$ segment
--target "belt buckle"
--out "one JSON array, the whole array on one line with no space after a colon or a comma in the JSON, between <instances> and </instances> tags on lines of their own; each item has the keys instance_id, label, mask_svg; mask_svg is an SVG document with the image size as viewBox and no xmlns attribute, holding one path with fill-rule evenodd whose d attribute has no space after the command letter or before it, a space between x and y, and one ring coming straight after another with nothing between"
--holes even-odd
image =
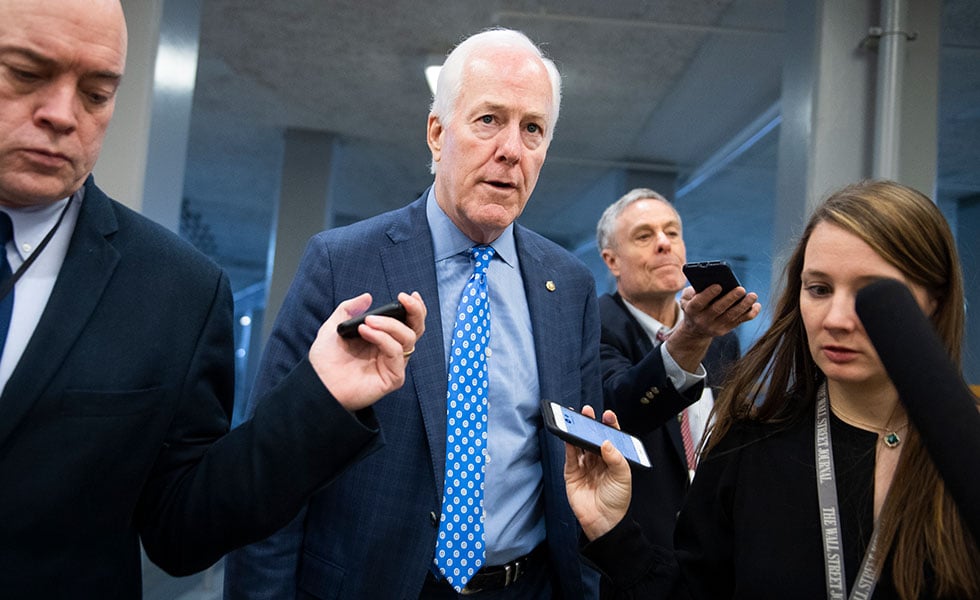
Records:
<instances>
[{"instance_id":1,"label":"belt buckle","mask_svg":"<svg viewBox=\"0 0 980 600\"><path fill-rule=\"evenodd\" d=\"M504 574L504 582L501 588L508 587L517 581L523 574L525 570L523 567L526 561L524 556L510 563L503 565ZM461 590L460 595L471 595L485 590L483 588L470 588L473 579Z\"/></svg>"}]
</instances>

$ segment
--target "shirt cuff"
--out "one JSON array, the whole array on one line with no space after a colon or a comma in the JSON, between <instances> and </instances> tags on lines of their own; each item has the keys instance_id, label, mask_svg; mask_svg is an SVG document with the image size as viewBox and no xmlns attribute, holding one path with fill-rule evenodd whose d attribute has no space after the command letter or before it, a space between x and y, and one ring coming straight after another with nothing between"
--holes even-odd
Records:
<instances>
[{"instance_id":1,"label":"shirt cuff","mask_svg":"<svg viewBox=\"0 0 980 600\"><path fill-rule=\"evenodd\" d=\"M684 370L672 357L667 349L667 344L663 343L659 347L663 361L666 375L677 391L682 393L692 387L696 384L704 381L706 377L706 371L702 364L699 363L696 373L690 373Z\"/></svg>"}]
</instances>

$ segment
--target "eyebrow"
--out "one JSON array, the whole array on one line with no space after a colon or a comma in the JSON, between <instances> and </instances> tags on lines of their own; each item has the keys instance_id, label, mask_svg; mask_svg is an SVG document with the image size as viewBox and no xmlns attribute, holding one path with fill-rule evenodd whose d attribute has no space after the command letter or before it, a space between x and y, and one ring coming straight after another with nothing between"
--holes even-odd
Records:
<instances>
[{"instance_id":1,"label":"eyebrow","mask_svg":"<svg viewBox=\"0 0 980 600\"><path fill-rule=\"evenodd\" d=\"M12 55L22 57L45 68L54 68L58 65L57 61L30 49L18 46L0 46L0 56L8 56ZM122 73L111 70L97 70L84 73L82 77L87 78L102 79L119 82L122 78Z\"/></svg>"},{"instance_id":2,"label":"eyebrow","mask_svg":"<svg viewBox=\"0 0 980 600\"><path fill-rule=\"evenodd\" d=\"M856 278L856 281L860 284L868 284L883 279L891 278L894 279L894 276L881 274L865 274ZM833 277L824 271L813 269L806 269L801 272L801 278L812 277L826 279L833 279Z\"/></svg>"},{"instance_id":3,"label":"eyebrow","mask_svg":"<svg viewBox=\"0 0 980 600\"><path fill-rule=\"evenodd\" d=\"M662 230L673 228L682 229L681 223L677 218L672 218L669 220L656 226L655 226L647 222L640 223L633 226L627 231L633 233L644 230L653 230L658 228Z\"/></svg>"},{"instance_id":4,"label":"eyebrow","mask_svg":"<svg viewBox=\"0 0 980 600\"><path fill-rule=\"evenodd\" d=\"M483 101L475 107L474 112L480 112L487 111L496 112L509 110L508 106L501 103L489 101ZM544 113L536 112L531 112L524 115L524 119L529 117L533 120L547 121L547 117Z\"/></svg>"}]
</instances>

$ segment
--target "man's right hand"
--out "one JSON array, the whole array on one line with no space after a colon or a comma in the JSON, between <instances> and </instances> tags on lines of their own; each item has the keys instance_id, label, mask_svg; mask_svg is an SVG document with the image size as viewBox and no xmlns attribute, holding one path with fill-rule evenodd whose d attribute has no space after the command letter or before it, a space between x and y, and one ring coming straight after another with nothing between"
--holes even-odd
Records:
<instances>
[{"instance_id":1,"label":"man's right hand","mask_svg":"<svg viewBox=\"0 0 980 600\"><path fill-rule=\"evenodd\" d=\"M407 315L406 323L385 316L369 316L359 330L360 337L347 339L340 337L337 331L338 324L364 312L371 306L372 298L366 293L340 303L332 314L321 326L309 352L309 359L320 380L339 403L349 411L355 411L371 405L379 399L403 385L408 360L425 328L426 307L419 293L399 293L398 299L406 309Z\"/></svg>"}]
</instances>

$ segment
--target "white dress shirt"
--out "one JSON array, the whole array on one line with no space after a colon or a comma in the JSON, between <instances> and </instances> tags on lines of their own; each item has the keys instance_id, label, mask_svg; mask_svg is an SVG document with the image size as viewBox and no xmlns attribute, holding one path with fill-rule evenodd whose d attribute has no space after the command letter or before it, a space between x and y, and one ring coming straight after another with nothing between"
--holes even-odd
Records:
<instances>
[{"instance_id":1,"label":"white dress shirt","mask_svg":"<svg viewBox=\"0 0 980 600\"><path fill-rule=\"evenodd\" d=\"M16 367L41 318L64 261L77 220L84 192L84 187L77 192L61 224L48 244L16 283L14 290L14 300L9 331L0 361L0 394ZM14 239L4 248L11 270L15 272L36 250L50 230L54 227L68 202L67 198L60 201L42 206L22 208L1 208L10 217L13 225Z\"/></svg>"}]
</instances>

